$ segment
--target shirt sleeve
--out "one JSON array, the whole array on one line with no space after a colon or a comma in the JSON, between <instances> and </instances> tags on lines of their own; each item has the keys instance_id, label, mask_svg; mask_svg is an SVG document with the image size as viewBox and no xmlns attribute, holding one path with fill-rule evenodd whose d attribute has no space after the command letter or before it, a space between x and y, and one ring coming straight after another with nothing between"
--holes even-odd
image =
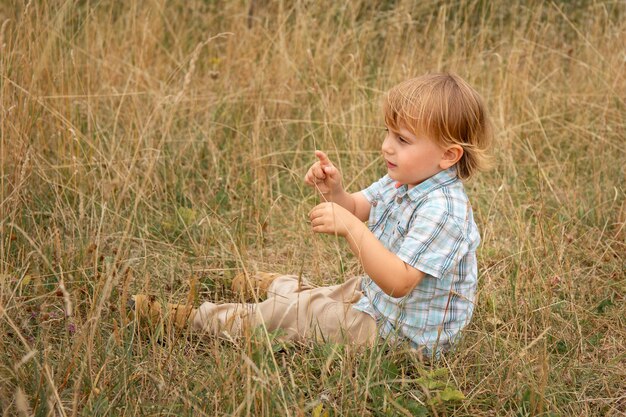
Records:
<instances>
[{"instance_id":1,"label":"shirt sleeve","mask_svg":"<svg viewBox=\"0 0 626 417\"><path fill-rule=\"evenodd\" d=\"M361 192L370 203L373 203L377 198L378 194L380 194L385 187L391 180L388 175L386 175L380 179L361 191Z\"/></svg>"},{"instance_id":2,"label":"shirt sleeve","mask_svg":"<svg viewBox=\"0 0 626 417\"><path fill-rule=\"evenodd\" d=\"M426 203L425 207L419 208L414 217L397 254L404 262L425 273L438 278L443 278L463 257L469 251L469 242L459 223L444 205Z\"/></svg>"}]
</instances>

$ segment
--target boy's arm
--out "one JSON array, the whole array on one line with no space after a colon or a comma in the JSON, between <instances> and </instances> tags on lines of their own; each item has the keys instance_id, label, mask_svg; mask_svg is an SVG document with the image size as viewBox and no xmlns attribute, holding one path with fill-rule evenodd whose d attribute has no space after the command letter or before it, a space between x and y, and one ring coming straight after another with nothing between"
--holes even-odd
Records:
<instances>
[{"instance_id":1,"label":"boy's arm","mask_svg":"<svg viewBox=\"0 0 626 417\"><path fill-rule=\"evenodd\" d=\"M309 214L314 232L340 235L346 238L352 251L356 255L366 272L387 295L398 298L406 295L426 276L423 272L407 264L396 255L388 250L371 232L368 227L347 210L333 203L322 203L314 208Z\"/></svg>"},{"instance_id":2,"label":"boy's arm","mask_svg":"<svg viewBox=\"0 0 626 417\"><path fill-rule=\"evenodd\" d=\"M371 204L365 197L362 192L358 192L351 194L356 207L352 213L362 222L368 221L369 217L371 208Z\"/></svg>"}]
</instances>

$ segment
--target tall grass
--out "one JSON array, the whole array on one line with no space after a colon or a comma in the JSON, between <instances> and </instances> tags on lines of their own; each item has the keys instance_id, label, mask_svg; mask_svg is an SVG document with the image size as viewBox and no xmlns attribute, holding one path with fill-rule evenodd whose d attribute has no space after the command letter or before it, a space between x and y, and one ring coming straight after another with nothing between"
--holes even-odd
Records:
<instances>
[{"instance_id":1,"label":"tall grass","mask_svg":"<svg viewBox=\"0 0 626 417\"><path fill-rule=\"evenodd\" d=\"M626 258L626 5L620 1L537 2L433 1L330 2L294 1L50 1L0 3L0 405L5 415L473 415L614 416L626 414L626 328L625 324ZM302 273L318 284L333 284L362 271L342 241L311 234L305 215L317 199L301 180L317 149L325 149L341 168L350 191L367 186L385 172L378 154L382 137L381 96L393 84L408 77L434 71L456 71L484 94L496 127L495 167L466 185L482 232L479 295L474 319L456 353L434 363L421 363L412 351L382 347L365 351L332 345L286 346L271 334L255 333L241 340L210 339L194 335L138 334L126 314L126 301L133 292L149 292L164 300L184 300L193 285L196 300L236 300L228 288L233 275L245 269Z\"/></svg>"}]
</instances>

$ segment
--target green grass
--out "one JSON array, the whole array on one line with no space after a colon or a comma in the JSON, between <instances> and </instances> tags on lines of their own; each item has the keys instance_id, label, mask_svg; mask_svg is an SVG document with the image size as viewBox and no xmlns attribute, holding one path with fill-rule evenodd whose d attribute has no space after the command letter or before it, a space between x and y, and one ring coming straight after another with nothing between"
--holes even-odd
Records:
<instances>
[{"instance_id":1,"label":"green grass","mask_svg":"<svg viewBox=\"0 0 626 417\"><path fill-rule=\"evenodd\" d=\"M626 6L620 1L534 2L338 2L194 1L183 2L47 1L0 5L0 408L4 415L232 415L617 416L626 414L626 313L626 170ZM384 91L405 78L436 70L456 71L484 95L496 128L495 167L466 184L483 237L479 255L480 285L474 318L455 354L430 364L421 363L411 350L383 346L364 351L336 345L286 345L261 331L241 340L220 340L191 335L161 337L137 332L125 314L125 301L133 292L148 291L163 300L185 300L192 279L198 282L197 300L234 301L229 281L242 269L302 273L318 284L333 284L363 271L343 242L311 233L305 215L318 200L301 180L317 149L324 149L341 168L350 191L366 186L385 173L379 155L382 132L381 98Z\"/></svg>"}]
</instances>

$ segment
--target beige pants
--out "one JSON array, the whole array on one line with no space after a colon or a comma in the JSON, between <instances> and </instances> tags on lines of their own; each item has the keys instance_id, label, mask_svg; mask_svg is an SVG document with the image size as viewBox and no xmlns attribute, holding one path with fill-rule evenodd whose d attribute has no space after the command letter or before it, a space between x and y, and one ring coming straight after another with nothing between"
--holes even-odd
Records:
<instances>
[{"instance_id":1,"label":"beige pants","mask_svg":"<svg viewBox=\"0 0 626 417\"><path fill-rule=\"evenodd\" d=\"M299 282L297 277L284 275L274 279L268 290L268 297L265 301L255 304L217 304L206 302L201 305L193 320L193 329L207 332L216 335L226 331L233 336L240 336L256 326L264 326L270 332L281 329L286 340L300 341L312 340L365 345L372 345L377 335L376 321L368 314L357 310L352 307L363 295L360 289L361 277L355 277L339 285L315 288L305 282Z\"/></svg>"}]
</instances>

